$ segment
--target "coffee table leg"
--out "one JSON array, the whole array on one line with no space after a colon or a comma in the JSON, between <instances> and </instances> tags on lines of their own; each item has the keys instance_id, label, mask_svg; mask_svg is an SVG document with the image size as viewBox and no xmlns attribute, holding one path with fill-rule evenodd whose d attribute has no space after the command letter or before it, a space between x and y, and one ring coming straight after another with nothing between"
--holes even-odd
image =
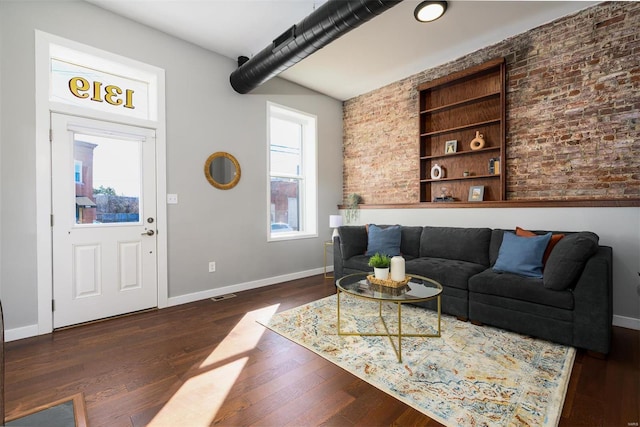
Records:
<instances>
[{"instance_id":1,"label":"coffee table leg","mask_svg":"<svg viewBox=\"0 0 640 427\"><path fill-rule=\"evenodd\" d=\"M337 293L337 329L338 335L341 335L341 326L340 307L340 291L338 288Z\"/></svg>"},{"instance_id":2,"label":"coffee table leg","mask_svg":"<svg viewBox=\"0 0 640 427\"><path fill-rule=\"evenodd\" d=\"M440 337L441 335L441 297L439 294L437 297L438 321L438 328L437 337Z\"/></svg>"},{"instance_id":3,"label":"coffee table leg","mask_svg":"<svg viewBox=\"0 0 640 427\"><path fill-rule=\"evenodd\" d=\"M379 318L382 323L385 330L386 334L371 333L361 334L359 336L386 336L389 340L392 347L400 363L402 361L400 352L394 341L394 337L398 337L399 344L401 340L401 336L400 332L397 334L392 334L389 329L382 313L382 301L380 301L379 312Z\"/></svg>"},{"instance_id":4,"label":"coffee table leg","mask_svg":"<svg viewBox=\"0 0 640 427\"><path fill-rule=\"evenodd\" d=\"M402 343L401 345L402 339L402 320L401 311L402 303L397 303L398 309L398 359L401 364L402 360Z\"/></svg>"}]
</instances>

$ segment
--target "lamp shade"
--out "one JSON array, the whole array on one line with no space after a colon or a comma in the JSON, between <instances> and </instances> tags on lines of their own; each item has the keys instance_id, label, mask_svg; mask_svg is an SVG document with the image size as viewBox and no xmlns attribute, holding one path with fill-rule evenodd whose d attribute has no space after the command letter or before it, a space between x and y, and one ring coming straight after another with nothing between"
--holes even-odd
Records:
<instances>
[{"instance_id":1,"label":"lamp shade","mask_svg":"<svg viewBox=\"0 0 640 427\"><path fill-rule=\"evenodd\" d=\"M330 215L330 228L337 228L343 225L342 216L340 215Z\"/></svg>"}]
</instances>

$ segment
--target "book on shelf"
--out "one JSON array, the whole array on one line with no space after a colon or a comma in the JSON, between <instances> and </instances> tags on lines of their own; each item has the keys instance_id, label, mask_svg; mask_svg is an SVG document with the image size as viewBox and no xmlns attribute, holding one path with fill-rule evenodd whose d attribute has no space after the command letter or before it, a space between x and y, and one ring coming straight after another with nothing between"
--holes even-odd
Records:
<instances>
[{"instance_id":1,"label":"book on shelf","mask_svg":"<svg viewBox=\"0 0 640 427\"><path fill-rule=\"evenodd\" d=\"M500 173L500 157L497 157L489 159L488 166L488 171L489 175L499 175Z\"/></svg>"}]
</instances>

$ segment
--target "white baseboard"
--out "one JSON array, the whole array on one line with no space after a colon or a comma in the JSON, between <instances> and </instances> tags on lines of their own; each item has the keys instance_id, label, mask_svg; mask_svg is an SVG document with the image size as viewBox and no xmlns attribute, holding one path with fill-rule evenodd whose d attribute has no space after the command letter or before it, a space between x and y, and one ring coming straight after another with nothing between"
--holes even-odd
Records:
<instances>
[{"instance_id":1,"label":"white baseboard","mask_svg":"<svg viewBox=\"0 0 640 427\"><path fill-rule=\"evenodd\" d=\"M259 280L232 285L174 297L168 298L168 306L174 306L219 296L231 293L254 289L275 284L325 273L323 267L311 270L303 271ZM328 267L327 272L334 270Z\"/></svg>"},{"instance_id":2,"label":"white baseboard","mask_svg":"<svg viewBox=\"0 0 640 427\"><path fill-rule=\"evenodd\" d=\"M613 325L630 329L640 330L640 318L634 318L616 315L613 315Z\"/></svg>"},{"instance_id":3,"label":"white baseboard","mask_svg":"<svg viewBox=\"0 0 640 427\"><path fill-rule=\"evenodd\" d=\"M8 342L31 337L38 335L38 325L37 324L11 329L7 329L5 332L5 342Z\"/></svg>"}]
</instances>

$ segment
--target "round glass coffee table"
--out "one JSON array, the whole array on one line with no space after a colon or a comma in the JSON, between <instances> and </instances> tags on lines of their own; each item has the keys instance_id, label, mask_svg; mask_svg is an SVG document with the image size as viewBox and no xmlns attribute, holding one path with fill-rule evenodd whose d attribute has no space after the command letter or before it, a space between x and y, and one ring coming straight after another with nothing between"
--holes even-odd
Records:
<instances>
[{"instance_id":1,"label":"round glass coffee table","mask_svg":"<svg viewBox=\"0 0 640 427\"><path fill-rule=\"evenodd\" d=\"M337 325L338 335L351 336L388 336L400 363L402 360L402 337L441 337L441 301L442 285L432 279L412 274L406 274L410 279L408 283L400 287L389 287L371 283L366 277L372 273L355 273L341 278L336 282L337 290ZM386 333L370 332L346 332L341 330L341 292L357 297L379 302L379 315ZM437 334L406 334L402 332L402 304L428 301L437 298ZM382 306L384 302L397 304L397 313L398 329L396 333L390 332L382 313ZM394 341L394 337L398 339L397 347Z\"/></svg>"}]
</instances>

